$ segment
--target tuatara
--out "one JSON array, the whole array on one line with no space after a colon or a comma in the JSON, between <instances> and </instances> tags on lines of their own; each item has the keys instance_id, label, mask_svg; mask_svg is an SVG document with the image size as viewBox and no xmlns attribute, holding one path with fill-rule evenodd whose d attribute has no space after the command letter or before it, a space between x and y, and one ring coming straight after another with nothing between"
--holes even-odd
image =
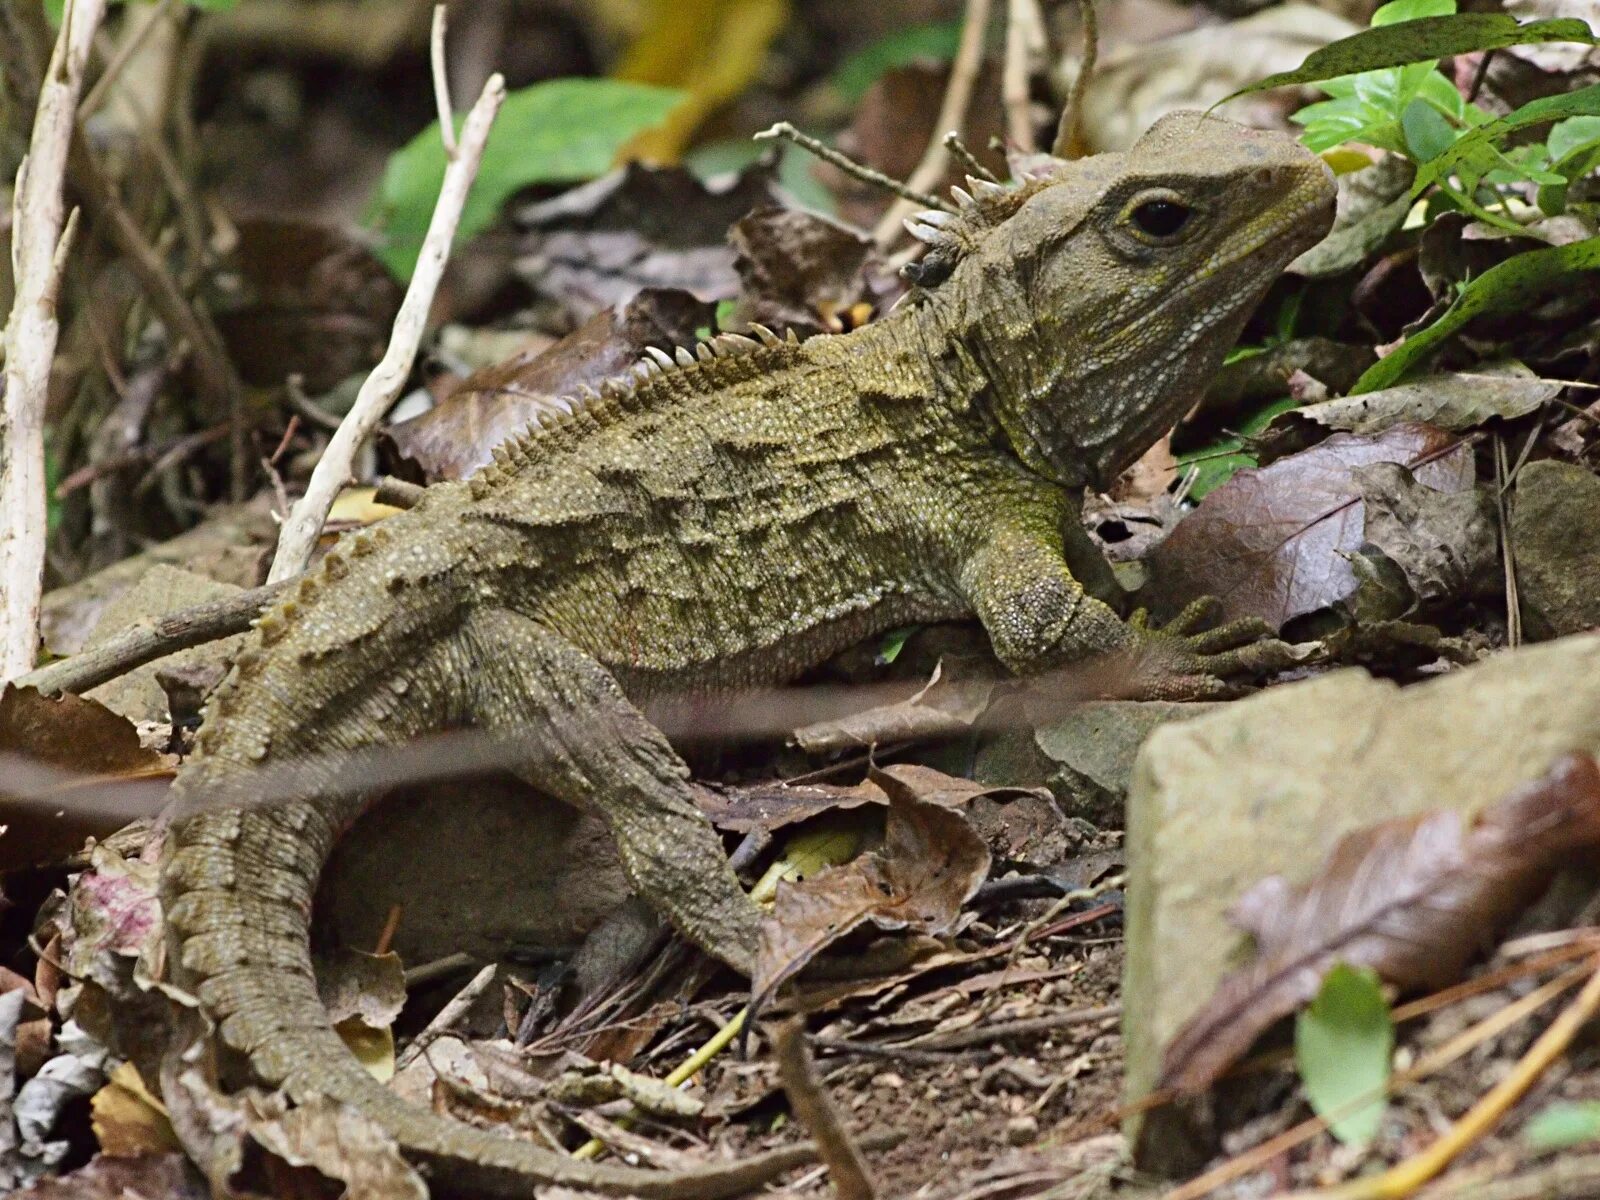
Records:
<instances>
[{"instance_id":1,"label":"tuatara","mask_svg":"<svg viewBox=\"0 0 1600 1200\"><path fill-rule=\"evenodd\" d=\"M540 1182L643 1196L731 1195L799 1161L804 1150L670 1174L580 1162L407 1105L375 1081L343 1046L319 1002L306 942L318 873L336 837L361 811L363 796L321 795L269 805L249 802L250 774L265 762L296 762L464 725L525 739L524 778L555 799L599 810L610 823L633 886L696 944L747 974L756 953L759 918L693 801L683 761L635 705L663 694L779 683L870 634L914 622L977 616L1006 667L1027 673L1147 643L1157 648L1147 686L1158 693L1265 661L1228 639L1150 635L1084 592L1067 565L1083 547L1077 493L1112 481L1193 402L1270 282L1329 228L1335 190L1324 164L1288 138L1189 113L1164 118L1127 153L1097 155L1014 185L957 190L958 211L921 213L911 230L930 244L909 299L883 319L847 334L796 342L762 330L652 357L503 449L470 481L435 485L414 509L342 541L279 607L264 616L208 708L195 753L178 777L162 882L171 976L197 998L256 1078L302 1101L318 1093L357 1105L387 1127L405 1150L469 1186L524 1193Z\"/></svg>"}]
</instances>

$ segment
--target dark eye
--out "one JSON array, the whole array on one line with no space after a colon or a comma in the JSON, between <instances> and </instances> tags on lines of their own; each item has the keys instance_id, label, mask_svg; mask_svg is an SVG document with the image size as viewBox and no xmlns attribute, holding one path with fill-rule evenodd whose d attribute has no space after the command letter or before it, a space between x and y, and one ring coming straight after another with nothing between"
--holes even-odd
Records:
<instances>
[{"instance_id":1,"label":"dark eye","mask_svg":"<svg viewBox=\"0 0 1600 1200\"><path fill-rule=\"evenodd\" d=\"M1141 231L1150 236L1158 238L1172 237L1182 229L1191 215L1191 210L1186 206L1174 200L1159 199L1144 202L1133 210L1132 219Z\"/></svg>"}]
</instances>

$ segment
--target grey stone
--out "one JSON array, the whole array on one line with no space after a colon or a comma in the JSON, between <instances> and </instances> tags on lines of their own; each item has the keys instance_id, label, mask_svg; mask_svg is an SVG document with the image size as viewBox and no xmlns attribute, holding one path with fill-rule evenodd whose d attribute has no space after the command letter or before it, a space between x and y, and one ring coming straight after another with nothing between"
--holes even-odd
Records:
<instances>
[{"instance_id":1,"label":"grey stone","mask_svg":"<svg viewBox=\"0 0 1600 1200\"><path fill-rule=\"evenodd\" d=\"M1511 515L1511 538L1524 614L1532 631L1546 636L1574 633L1600 626L1600 542L1594 534L1600 527L1600 479L1583 467L1546 459L1526 465L1518 475Z\"/></svg>"},{"instance_id":2,"label":"grey stone","mask_svg":"<svg viewBox=\"0 0 1600 1200\"><path fill-rule=\"evenodd\" d=\"M1168 1041L1248 952L1246 942L1225 913L1244 890L1266 875L1280 874L1296 885L1311 879L1338 837L1378 821L1446 805L1473 814L1546 771L1557 757L1574 749L1600 753L1600 637L1590 634L1501 654L1478 665L1404 690L1354 669L1272 689L1193 720L1164 726L1150 735L1135 765L1129 803L1127 848L1129 869L1124 997L1128 1100L1136 1101L1152 1090ZM1198 1106L1167 1105L1129 1123L1139 1165L1163 1173L1186 1170L1209 1149L1209 1132Z\"/></svg>"}]
</instances>

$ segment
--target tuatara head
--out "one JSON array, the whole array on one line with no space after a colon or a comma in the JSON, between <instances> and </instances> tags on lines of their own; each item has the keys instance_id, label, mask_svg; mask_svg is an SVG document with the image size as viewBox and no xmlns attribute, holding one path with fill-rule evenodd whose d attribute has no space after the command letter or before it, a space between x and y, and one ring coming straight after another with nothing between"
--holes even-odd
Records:
<instances>
[{"instance_id":1,"label":"tuatara head","mask_svg":"<svg viewBox=\"0 0 1600 1200\"><path fill-rule=\"evenodd\" d=\"M1198 397L1268 287L1290 261L1325 236L1333 219L1335 188L1327 166L1291 138L1192 112L1179 112L1159 120L1129 151L1085 158L1013 189L990 188L956 215L922 214L918 234L933 246L921 269L922 301L964 343L989 380L986 402L1020 458L1031 468L1065 484L1105 486L1157 439Z\"/></svg>"}]
</instances>

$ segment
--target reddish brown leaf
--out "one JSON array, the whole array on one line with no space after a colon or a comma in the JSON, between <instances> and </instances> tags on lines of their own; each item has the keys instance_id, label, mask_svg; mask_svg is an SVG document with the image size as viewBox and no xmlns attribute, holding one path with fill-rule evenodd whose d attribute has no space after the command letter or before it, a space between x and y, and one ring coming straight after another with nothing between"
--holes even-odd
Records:
<instances>
[{"instance_id":1,"label":"reddish brown leaf","mask_svg":"<svg viewBox=\"0 0 1600 1200\"><path fill-rule=\"evenodd\" d=\"M1375 436L1342 434L1260 469L1242 471L1210 494L1146 560L1152 579L1144 594L1157 615L1172 615L1200 596L1216 596L1222 603L1221 621L1259 616L1279 628L1293 618L1333 604L1353 594L1358 582L1347 556L1356 552L1364 539L1365 511L1354 469L1378 462L1397 462L1411 469L1420 483L1442 492L1460 491L1473 485L1474 463L1469 447L1450 448L1456 436L1422 424L1403 424Z\"/></svg>"},{"instance_id":2,"label":"reddish brown leaf","mask_svg":"<svg viewBox=\"0 0 1600 1200\"><path fill-rule=\"evenodd\" d=\"M181 1154L148 1155L136 1158L117 1158L102 1154L65 1175L41 1179L11 1194L11 1200L127 1200L131 1197L161 1197L165 1200L202 1200L212 1194L201 1175Z\"/></svg>"},{"instance_id":3,"label":"reddish brown leaf","mask_svg":"<svg viewBox=\"0 0 1600 1200\"><path fill-rule=\"evenodd\" d=\"M343 379L374 364L382 354L401 296L400 286L370 251L336 230L300 221L262 219L243 222L230 267L215 278L216 324L243 379L258 386L281 386L288 374L301 374L310 393L327 392Z\"/></svg>"},{"instance_id":4,"label":"reddish brown leaf","mask_svg":"<svg viewBox=\"0 0 1600 1200\"><path fill-rule=\"evenodd\" d=\"M769 206L755 210L733 226L728 237L738 253L736 265L741 281L741 294L730 328L739 329L744 322L757 322L778 330L793 328L802 336L818 333L836 333L859 324L866 315L884 309L905 290L905 284L875 252L872 240L828 219L806 211Z\"/></svg>"},{"instance_id":5,"label":"reddish brown leaf","mask_svg":"<svg viewBox=\"0 0 1600 1200\"><path fill-rule=\"evenodd\" d=\"M780 884L773 914L764 923L752 988L757 1009L784 982L829 946L868 923L884 930L910 930L935 935L948 931L986 876L990 861L989 849L958 812L921 797L917 786L875 770L872 779L890 799L884 848L795 884Z\"/></svg>"},{"instance_id":6,"label":"reddish brown leaf","mask_svg":"<svg viewBox=\"0 0 1600 1200\"><path fill-rule=\"evenodd\" d=\"M582 385L594 385L630 370L651 346L670 351L673 347L692 344L696 330L711 323L713 308L683 291L647 288L615 310L602 311L550 347L473 373L441 404L425 414L392 426L385 436L399 457L414 463L427 482L464 478L491 460L493 449L508 437L527 428L542 413L562 414Z\"/></svg>"},{"instance_id":7,"label":"reddish brown leaf","mask_svg":"<svg viewBox=\"0 0 1600 1200\"><path fill-rule=\"evenodd\" d=\"M26 802L9 792L0 777L0 826L6 827L0 841L0 870L49 863L81 847L86 836L106 837L134 816L154 813L153 797L145 789L129 788L127 798L133 808L109 802L105 781L91 777L112 775L146 779L163 769L162 755L143 747L133 723L93 700L71 695L45 697L35 689L7 686L0 694L0 756L55 766L87 777L82 791L67 784L44 798L29 796Z\"/></svg>"},{"instance_id":8,"label":"reddish brown leaf","mask_svg":"<svg viewBox=\"0 0 1600 1200\"><path fill-rule=\"evenodd\" d=\"M682 167L655 168L632 162L615 172L549 200L523 206L515 215L520 235L515 271L532 291L581 323L607 307L625 302L643 287L681 288L708 302L735 296L738 288L733 249L727 244L727 229L753 208L783 202L766 165L754 164L729 181L705 185Z\"/></svg>"},{"instance_id":9,"label":"reddish brown leaf","mask_svg":"<svg viewBox=\"0 0 1600 1200\"><path fill-rule=\"evenodd\" d=\"M878 781L886 775L912 789L921 801L948 808L962 806L979 796L1050 798L1047 790L981 784L917 764L893 764L873 773L872 777L851 786L818 784L790 785L778 782L732 788L702 789L699 806L718 828L741 834L757 829L770 833L827 812L848 810L866 805L887 806L891 801Z\"/></svg>"},{"instance_id":10,"label":"reddish brown leaf","mask_svg":"<svg viewBox=\"0 0 1600 1200\"><path fill-rule=\"evenodd\" d=\"M1403 989L1438 988L1452 982L1489 936L1539 894L1563 858L1600 842L1600 769L1592 756L1573 754L1560 759L1548 774L1488 809L1470 826L1457 811L1442 809L1382 823L1345 836L1314 880L1297 889L1277 875L1264 880L1239 899L1234 918L1256 937L1257 961L1223 980L1209 1001L1184 1026L1166 1050L1160 1087L1189 1092L1203 1090L1250 1047L1260 1033L1315 995L1325 974L1337 961L1368 967Z\"/></svg>"}]
</instances>

